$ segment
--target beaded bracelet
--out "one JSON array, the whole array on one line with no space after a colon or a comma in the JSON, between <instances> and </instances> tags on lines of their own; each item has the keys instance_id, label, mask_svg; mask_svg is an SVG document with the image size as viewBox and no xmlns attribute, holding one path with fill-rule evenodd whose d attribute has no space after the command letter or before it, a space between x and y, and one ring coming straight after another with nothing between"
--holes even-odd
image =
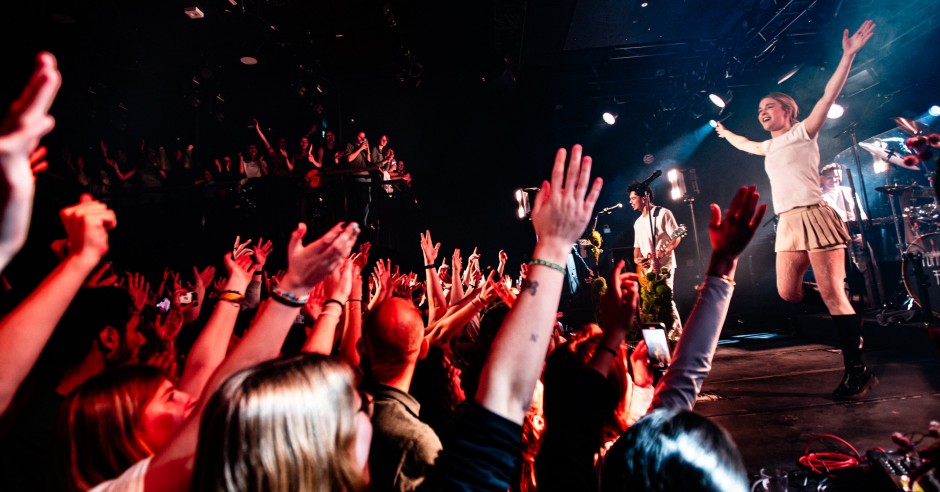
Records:
<instances>
[{"instance_id":1,"label":"beaded bracelet","mask_svg":"<svg viewBox=\"0 0 940 492\"><path fill-rule=\"evenodd\" d=\"M309 299L309 294L301 296L297 296L289 292L281 290L276 286L274 286L271 291L271 298L278 302L291 307L303 307Z\"/></svg>"},{"instance_id":2,"label":"beaded bracelet","mask_svg":"<svg viewBox=\"0 0 940 492\"><path fill-rule=\"evenodd\" d=\"M323 302L323 303L321 307L324 309L326 308L328 304L334 303L339 306L342 310L344 307L344 303L340 302L339 300L333 299L328 299Z\"/></svg>"},{"instance_id":3,"label":"beaded bracelet","mask_svg":"<svg viewBox=\"0 0 940 492\"><path fill-rule=\"evenodd\" d=\"M566 269L564 266L544 260L535 258L528 262L529 265L539 265L546 266L564 274L567 274Z\"/></svg>"}]
</instances>

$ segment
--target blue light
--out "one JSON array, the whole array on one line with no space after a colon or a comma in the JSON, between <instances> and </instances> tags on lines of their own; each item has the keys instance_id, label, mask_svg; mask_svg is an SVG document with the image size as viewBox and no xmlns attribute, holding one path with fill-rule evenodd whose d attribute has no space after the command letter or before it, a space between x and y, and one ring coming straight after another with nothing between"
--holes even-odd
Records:
<instances>
[{"instance_id":1,"label":"blue light","mask_svg":"<svg viewBox=\"0 0 940 492\"><path fill-rule=\"evenodd\" d=\"M708 121L709 126L710 126L713 128L717 128L718 124L718 122L717 121L712 119Z\"/></svg>"},{"instance_id":2,"label":"blue light","mask_svg":"<svg viewBox=\"0 0 940 492\"><path fill-rule=\"evenodd\" d=\"M928 113L930 116L934 116L935 117L940 116L940 106L936 105L934 105L929 108Z\"/></svg>"}]
</instances>

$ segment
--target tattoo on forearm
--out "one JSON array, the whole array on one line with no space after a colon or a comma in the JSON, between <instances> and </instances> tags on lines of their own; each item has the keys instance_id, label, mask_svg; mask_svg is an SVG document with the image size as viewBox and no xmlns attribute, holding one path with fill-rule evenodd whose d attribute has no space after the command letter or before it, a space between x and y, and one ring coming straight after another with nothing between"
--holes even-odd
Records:
<instances>
[{"instance_id":1,"label":"tattoo on forearm","mask_svg":"<svg viewBox=\"0 0 940 492\"><path fill-rule=\"evenodd\" d=\"M528 290L531 295L534 296L536 295L539 284L537 281L522 280L521 289L523 292Z\"/></svg>"},{"instance_id":2,"label":"tattoo on forearm","mask_svg":"<svg viewBox=\"0 0 940 492\"><path fill-rule=\"evenodd\" d=\"M533 342L533 343L538 341L538 335L533 333L534 334L530 334L530 341Z\"/></svg>"}]
</instances>

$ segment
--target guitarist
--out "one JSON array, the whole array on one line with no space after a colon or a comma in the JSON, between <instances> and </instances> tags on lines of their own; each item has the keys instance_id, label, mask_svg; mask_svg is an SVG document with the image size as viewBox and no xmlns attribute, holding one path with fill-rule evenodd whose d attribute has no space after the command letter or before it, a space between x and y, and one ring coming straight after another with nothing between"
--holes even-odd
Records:
<instances>
[{"instance_id":1,"label":"guitarist","mask_svg":"<svg viewBox=\"0 0 940 492\"><path fill-rule=\"evenodd\" d=\"M670 289L674 289L674 283L676 263L674 251L681 241L681 235L674 234L679 226L672 212L666 208L652 204L653 195L652 190L644 186L639 181L635 181L628 186L630 206L636 211L641 211L641 216L634 222L634 259L638 267L642 267L643 274L666 266L670 273L667 283ZM676 324L670 332L677 336L681 331L681 322L676 305L673 299L672 308Z\"/></svg>"}]
</instances>

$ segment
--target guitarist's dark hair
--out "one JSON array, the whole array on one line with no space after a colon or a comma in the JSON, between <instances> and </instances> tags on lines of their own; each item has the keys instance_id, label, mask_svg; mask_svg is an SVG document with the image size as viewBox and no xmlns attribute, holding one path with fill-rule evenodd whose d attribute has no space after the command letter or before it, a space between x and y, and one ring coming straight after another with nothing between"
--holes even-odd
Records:
<instances>
[{"instance_id":1,"label":"guitarist's dark hair","mask_svg":"<svg viewBox=\"0 0 940 492\"><path fill-rule=\"evenodd\" d=\"M628 194L631 192L635 192L639 196L645 196L648 191L648 195L651 205L654 201L654 194L652 189L644 186L640 181L634 181L629 184L627 190Z\"/></svg>"}]
</instances>

